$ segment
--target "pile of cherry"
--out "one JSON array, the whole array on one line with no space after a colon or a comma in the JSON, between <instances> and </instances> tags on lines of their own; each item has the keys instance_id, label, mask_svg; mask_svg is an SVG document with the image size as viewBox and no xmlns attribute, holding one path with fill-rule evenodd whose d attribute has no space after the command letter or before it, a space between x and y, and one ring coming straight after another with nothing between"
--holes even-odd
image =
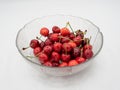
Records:
<instances>
[{"instance_id":1,"label":"pile of cherry","mask_svg":"<svg viewBox=\"0 0 120 90\"><path fill-rule=\"evenodd\" d=\"M52 32L50 33L48 28L44 27L40 29L40 37L36 37L36 39L31 40L30 43L29 48L30 46L33 50L33 54L34 52L35 57L37 57L41 64L46 66L55 67L59 67L72 66L83 63L84 62L89 59L93 56L92 45L90 45L90 39L92 38L86 38L85 35L87 32L87 30L84 31L78 30L74 32L69 22L67 22L66 25L67 26L60 29L58 26L53 26L52 28ZM43 40L42 42L41 37L45 37L46 39L44 42ZM28 48L28 47L24 48L22 49L24 50ZM69 25L69 29L68 27ZM70 30L71 28L71 32Z\"/></svg>"}]
</instances>

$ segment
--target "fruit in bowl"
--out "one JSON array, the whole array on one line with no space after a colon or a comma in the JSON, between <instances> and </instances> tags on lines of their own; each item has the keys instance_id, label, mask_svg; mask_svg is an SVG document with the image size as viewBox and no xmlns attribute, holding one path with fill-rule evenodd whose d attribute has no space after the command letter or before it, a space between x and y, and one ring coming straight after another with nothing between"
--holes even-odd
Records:
<instances>
[{"instance_id":1,"label":"fruit in bowl","mask_svg":"<svg viewBox=\"0 0 120 90\"><path fill-rule=\"evenodd\" d=\"M38 57L38 59L42 65L53 67L67 67L77 65L83 63L87 60L88 60L93 57L92 45L90 45L90 40L89 38L85 39L86 38L85 35L87 32L87 30L83 31L79 30L81 29L75 30L74 30L69 22L67 22L66 25L66 27L61 27L61 28L57 26L53 26L52 28L52 32L50 33L49 29L46 27L42 27L40 30L40 37L37 36L37 38L31 40L29 45L33 50L34 55L33 58L36 57ZM40 38L42 37L46 37L46 39L44 41ZM28 49L28 47L23 47L23 51L24 50ZM39 43L45 43L45 45L41 47L41 44ZM71 33L74 37L71 40ZM71 30L67 29L70 28ZM65 63L65 65L62 64ZM85 44L82 44L83 43Z\"/></svg>"},{"instance_id":2,"label":"fruit in bowl","mask_svg":"<svg viewBox=\"0 0 120 90\"><path fill-rule=\"evenodd\" d=\"M61 15L50 15L52 16L47 16L42 18L36 19L25 25L18 33L16 40L16 45L19 51L24 58L32 65L37 69L42 71L48 74L56 76L61 76L70 75L76 73L80 71L86 67L92 62L92 58L96 56L98 54L102 47L103 43L103 36L99 29L99 28L89 21L85 19L77 17ZM59 17L60 20L56 21Z\"/></svg>"}]
</instances>

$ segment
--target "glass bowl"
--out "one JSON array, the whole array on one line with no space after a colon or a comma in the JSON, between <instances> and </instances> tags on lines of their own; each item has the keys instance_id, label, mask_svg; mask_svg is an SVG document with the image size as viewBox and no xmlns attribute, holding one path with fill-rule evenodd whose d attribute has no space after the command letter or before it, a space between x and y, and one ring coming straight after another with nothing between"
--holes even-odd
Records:
<instances>
[{"instance_id":1,"label":"glass bowl","mask_svg":"<svg viewBox=\"0 0 120 90\"><path fill-rule=\"evenodd\" d=\"M62 76L71 75L76 73L79 72L85 68L90 64L92 60L100 51L103 45L103 34L101 33L99 28L94 24L90 21L89 20L78 17L65 15L49 15L51 16L46 16L39 18L33 20L28 23L22 28L19 31L16 38L16 45L19 52L35 69L40 70L50 75L58 76ZM22 50L23 47L27 47L29 44L30 40L36 38L34 37L39 36L39 32L40 28L44 27L44 26L50 29L52 26L56 25L60 27L64 27L68 21L69 21L71 25L74 30L80 29L84 31L84 30L88 30L87 31L86 37L92 37L90 42L93 47L93 51L94 55L92 58L81 64L75 65L77 66L65 67L49 67L41 65L37 58L29 58L25 56L34 56L33 54L33 50L30 48L26 50ZM52 31L51 29L50 33Z\"/></svg>"}]
</instances>

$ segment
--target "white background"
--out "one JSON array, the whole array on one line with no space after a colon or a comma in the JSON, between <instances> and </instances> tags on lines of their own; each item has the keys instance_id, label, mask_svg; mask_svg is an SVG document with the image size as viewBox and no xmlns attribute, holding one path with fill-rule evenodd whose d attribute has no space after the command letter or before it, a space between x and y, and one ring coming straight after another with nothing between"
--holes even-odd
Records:
<instances>
[{"instance_id":1,"label":"white background","mask_svg":"<svg viewBox=\"0 0 120 90\"><path fill-rule=\"evenodd\" d=\"M0 90L120 90L120 35L120 1L118 0L38 0L40 1L32 0L25 0L27 1L22 0L18 1L19 0L0 0ZM54 77L43 74L38 72L28 64L18 52L15 43L16 34L23 25L32 20L35 18L48 15L52 15L54 14L62 14L69 15L78 16L89 19L90 20L98 26L103 33L104 35L104 45L101 52L99 54L95 59L93 63L88 68L81 72L75 75L66 77Z\"/></svg>"}]
</instances>

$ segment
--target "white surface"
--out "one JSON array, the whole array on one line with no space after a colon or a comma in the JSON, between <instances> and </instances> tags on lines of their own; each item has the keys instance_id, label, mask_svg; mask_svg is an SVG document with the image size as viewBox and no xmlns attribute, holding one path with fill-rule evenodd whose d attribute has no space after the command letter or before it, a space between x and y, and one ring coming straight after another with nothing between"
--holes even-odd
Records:
<instances>
[{"instance_id":1,"label":"white surface","mask_svg":"<svg viewBox=\"0 0 120 90\"><path fill-rule=\"evenodd\" d=\"M0 3L0 42L1 40L0 47L0 58L1 56L0 63L0 90L120 90L120 61L119 57L120 57L119 53L120 47L120 35L119 37L120 31L120 1L118 0L64 0L38 0L40 1L33 0L31 1L27 0L28 1L20 0L22 1L14 0L1 0ZM48 76L38 72L31 67L22 57L18 52L15 45L15 41L16 35L19 29L23 27L24 24L35 18L40 17L46 15L50 15L52 14L62 14L78 16L89 19L90 20L98 26L99 26L104 35L104 45L102 50L98 56L94 60L93 64L83 71L75 75L66 77L56 77Z\"/></svg>"}]
</instances>

